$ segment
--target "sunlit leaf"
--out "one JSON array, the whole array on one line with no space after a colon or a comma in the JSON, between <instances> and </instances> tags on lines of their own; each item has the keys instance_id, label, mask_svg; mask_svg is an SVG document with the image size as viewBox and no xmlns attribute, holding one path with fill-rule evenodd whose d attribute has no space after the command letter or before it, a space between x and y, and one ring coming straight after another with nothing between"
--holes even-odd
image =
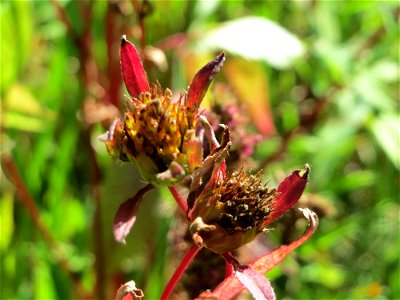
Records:
<instances>
[{"instance_id":1,"label":"sunlit leaf","mask_svg":"<svg viewBox=\"0 0 400 300\"><path fill-rule=\"evenodd\" d=\"M14 223L13 219L14 211L14 205L13 196L10 190L4 191L1 199L0 204L0 217L2 224L2 237L0 240L0 251L5 250L9 245L12 239L14 231ZM3 190L5 190L3 185L9 182L4 180L4 175L0 173L3 179L4 183L2 185Z\"/></svg>"},{"instance_id":2,"label":"sunlit leaf","mask_svg":"<svg viewBox=\"0 0 400 300\"><path fill-rule=\"evenodd\" d=\"M3 106L6 110L28 115L52 119L54 116L53 112L42 105L41 106L40 100L35 97L27 88L20 83L14 83L8 90L4 100L4 106Z\"/></svg>"},{"instance_id":3,"label":"sunlit leaf","mask_svg":"<svg viewBox=\"0 0 400 300\"><path fill-rule=\"evenodd\" d=\"M55 118L55 114L50 110L40 104L39 100L25 87L18 83L14 83L8 90L5 96L2 114L1 124L7 128L13 128L25 131L36 132L47 131L49 124L53 122Z\"/></svg>"},{"instance_id":4,"label":"sunlit leaf","mask_svg":"<svg viewBox=\"0 0 400 300\"><path fill-rule=\"evenodd\" d=\"M3 94L9 84L11 84L18 74L23 68L31 51L32 51L31 43L33 28L32 24L34 23L31 3L26 1L11 1L7 2L2 2L0 9L0 26L1 30L0 41L0 51L1 55L0 66L1 73L0 90Z\"/></svg>"},{"instance_id":5,"label":"sunlit leaf","mask_svg":"<svg viewBox=\"0 0 400 300\"><path fill-rule=\"evenodd\" d=\"M304 47L298 38L276 23L267 19L259 17L247 17L238 19L220 24L219 26L203 35L199 42L199 46L208 51L222 49L249 59L262 60L277 68L285 68L291 65L293 60L303 55L304 51Z\"/></svg>"},{"instance_id":6,"label":"sunlit leaf","mask_svg":"<svg viewBox=\"0 0 400 300\"><path fill-rule=\"evenodd\" d=\"M386 114L376 119L369 127L373 135L380 146L385 153L396 168L400 169L399 143L400 131L400 117L390 114Z\"/></svg>"},{"instance_id":7,"label":"sunlit leaf","mask_svg":"<svg viewBox=\"0 0 400 300\"><path fill-rule=\"evenodd\" d=\"M250 61L239 58L230 58L225 65L224 72L238 97L247 104L248 111L252 120L255 124L260 132L265 136L272 136L275 132L275 126L269 103L268 86L268 81L267 74L265 73L261 64L253 61Z\"/></svg>"},{"instance_id":8,"label":"sunlit leaf","mask_svg":"<svg viewBox=\"0 0 400 300\"><path fill-rule=\"evenodd\" d=\"M35 262L35 267L33 268L34 278L34 299L56 299L56 290L55 285L54 278L51 273L51 266L50 262L45 258L48 254L46 249L42 247L38 247L33 255L33 258Z\"/></svg>"}]
</instances>

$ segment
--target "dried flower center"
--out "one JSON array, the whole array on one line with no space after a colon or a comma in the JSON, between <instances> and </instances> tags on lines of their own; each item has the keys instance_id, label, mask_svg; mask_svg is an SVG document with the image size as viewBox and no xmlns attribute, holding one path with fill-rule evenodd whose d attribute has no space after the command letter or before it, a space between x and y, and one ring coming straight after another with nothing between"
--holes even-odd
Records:
<instances>
[{"instance_id":1,"label":"dried flower center","mask_svg":"<svg viewBox=\"0 0 400 300\"><path fill-rule=\"evenodd\" d=\"M218 187L217 202L217 206L220 206L222 213L216 223L231 233L238 230L242 230L246 231L255 228L262 230L264 221L268 216L270 212L270 203L277 194L275 189L268 189L262 182L262 176L261 172L254 175L246 175L243 169L238 172L234 172L221 181L217 183Z\"/></svg>"}]
</instances>

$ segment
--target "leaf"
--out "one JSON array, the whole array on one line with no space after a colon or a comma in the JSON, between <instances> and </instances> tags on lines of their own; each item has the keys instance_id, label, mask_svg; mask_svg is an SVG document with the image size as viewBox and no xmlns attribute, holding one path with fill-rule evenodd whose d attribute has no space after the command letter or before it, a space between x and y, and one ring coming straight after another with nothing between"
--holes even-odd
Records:
<instances>
[{"instance_id":1,"label":"leaf","mask_svg":"<svg viewBox=\"0 0 400 300\"><path fill-rule=\"evenodd\" d=\"M400 125L400 118L393 114L388 113L381 116L372 122L369 128L376 140L379 145L396 168L400 169L399 147Z\"/></svg>"},{"instance_id":2,"label":"leaf","mask_svg":"<svg viewBox=\"0 0 400 300\"><path fill-rule=\"evenodd\" d=\"M223 23L218 27L204 34L198 46L203 48L204 51L210 51L222 49L249 59L262 60L277 68L285 68L289 67L293 60L303 55L304 51L303 46L298 38L276 23L264 18L258 17L246 17Z\"/></svg>"},{"instance_id":3,"label":"leaf","mask_svg":"<svg viewBox=\"0 0 400 300\"><path fill-rule=\"evenodd\" d=\"M309 222L309 226L306 232L298 239L288 245L283 245L276 249L258 258L248 265L248 267L253 269L262 274L264 274L281 262L289 253L293 251L309 239L309 238L315 231L318 225L318 219L317 214L306 208L301 210ZM238 295L244 288L243 284L239 280L234 273L228 277L213 290L215 291L202 293L197 299L211 298L229 300L227 299L232 299Z\"/></svg>"},{"instance_id":4,"label":"leaf","mask_svg":"<svg viewBox=\"0 0 400 300\"><path fill-rule=\"evenodd\" d=\"M275 126L269 103L268 86L268 79L263 67L260 63L253 61L245 60L241 58L232 58L225 64L224 73L239 99L246 103L250 117L260 132L264 136L272 136L275 132Z\"/></svg>"},{"instance_id":5,"label":"leaf","mask_svg":"<svg viewBox=\"0 0 400 300\"><path fill-rule=\"evenodd\" d=\"M0 202L0 218L2 221L2 237L0 240L0 250L3 251L7 250L12 241L15 229L15 221L13 220L15 203L13 197L12 188L10 184L2 174L3 182L2 181L3 194L2 199Z\"/></svg>"},{"instance_id":6,"label":"leaf","mask_svg":"<svg viewBox=\"0 0 400 300\"><path fill-rule=\"evenodd\" d=\"M263 299L271 300L275 300L275 294L268 279L264 276L258 272L251 268L245 267L245 268L237 270L235 273L236 276L243 285L251 294L256 300Z\"/></svg>"},{"instance_id":7,"label":"leaf","mask_svg":"<svg viewBox=\"0 0 400 300\"><path fill-rule=\"evenodd\" d=\"M54 123L55 115L53 111L41 105L40 101L25 87L22 84L14 83L8 89L5 95L3 105L4 112L1 121L2 126L29 132L41 132L49 130L49 125ZM23 105L21 105L21 99L23 99Z\"/></svg>"},{"instance_id":8,"label":"leaf","mask_svg":"<svg viewBox=\"0 0 400 300\"><path fill-rule=\"evenodd\" d=\"M114 218L114 236L116 240L121 243L125 243L125 238L128 234L133 226L136 220L136 215L140 204L142 200L145 193L154 188L150 183L143 188L138 191L134 197L130 198L120 205Z\"/></svg>"},{"instance_id":9,"label":"leaf","mask_svg":"<svg viewBox=\"0 0 400 300\"><path fill-rule=\"evenodd\" d=\"M271 209L271 213L264 224L264 226L272 222L278 218L284 213L288 210L298 201L302 194L307 184L310 171L310 167L307 163L304 168L300 170L295 170L281 182L277 189L278 195L273 201Z\"/></svg>"},{"instance_id":10,"label":"leaf","mask_svg":"<svg viewBox=\"0 0 400 300\"><path fill-rule=\"evenodd\" d=\"M186 105L190 109L194 108L192 107L198 108L211 82L217 74L221 69L225 60L225 53L221 52L215 59L208 63L197 72L190 86L188 93Z\"/></svg>"},{"instance_id":11,"label":"leaf","mask_svg":"<svg viewBox=\"0 0 400 300\"><path fill-rule=\"evenodd\" d=\"M304 217L309 221L309 226L306 232L298 239L288 245L283 245L267 254L257 259L249 265L261 273L266 273L283 260L289 253L293 251L309 239L309 238L315 231L318 226L318 216L312 211L307 208L300 209L303 213Z\"/></svg>"},{"instance_id":12,"label":"leaf","mask_svg":"<svg viewBox=\"0 0 400 300\"><path fill-rule=\"evenodd\" d=\"M145 72L141 61L138 53L134 45L127 40L125 35L123 35L121 41L120 55L121 59L121 65L122 75L125 82L126 87L129 93L133 97L138 97L141 92L149 91L149 86Z\"/></svg>"},{"instance_id":13,"label":"leaf","mask_svg":"<svg viewBox=\"0 0 400 300\"><path fill-rule=\"evenodd\" d=\"M34 28L32 25L35 21L32 3L25 1L13 1L7 2L2 1L0 9L0 25L1 29L0 44L0 51L1 55L0 66L1 73L0 88L1 95L4 95L7 89L17 78L19 73L26 67L29 58L30 62L31 53L34 53L34 44L33 40Z\"/></svg>"}]
</instances>

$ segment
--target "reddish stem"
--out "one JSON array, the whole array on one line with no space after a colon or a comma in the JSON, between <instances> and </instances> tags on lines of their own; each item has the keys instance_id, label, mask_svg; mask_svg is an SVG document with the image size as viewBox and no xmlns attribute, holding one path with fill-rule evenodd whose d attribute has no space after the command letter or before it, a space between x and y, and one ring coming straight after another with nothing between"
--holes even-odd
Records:
<instances>
[{"instance_id":1,"label":"reddish stem","mask_svg":"<svg viewBox=\"0 0 400 300\"><path fill-rule=\"evenodd\" d=\"M230 263L226 261L225 262L225 278L230 277L228 276L232 275L233 271L233 265Z\"/></svg>"},{"instance_id":2,"label":"reddish stem","mask_svg":"<svg viewBox=\"0 0 400 300\"><path fill-rule=\"evenodd\" d=\"M241 267L241 266L238 260L233 256L231 252L227 252L223 254L224 259L225 257L226 265L226 270L228 270L227 264L231 266L231 273L233 273L233 270L236 270Z\"/></svg>"},{"instance_id":3,"label":"reddish stem","mask_svg":"<svg viewBox=\"0 0 400 300\"><path fill-rule=\"evenodd\" d=\"M65 10L58 1L54 0L51 0L52 5L53 5L60 20L64 25L68 32L73 38L76 41L78 38L77 32L74 29L71 22L70 21Z\"/></svg>"},{"instance_id":4,"label":"reddish stem","mask_svg":"<svg viewBox=\"0 0 400 300\"><path fill-rule=\"evenodd\" d=\"M186 270L190 263L201 249L202 248L196 245L197 244L192 244L176 269L174 273L167 284L160 298L161 300L165 300L169 299L169 298L176 286L183 274L185 270Z\"/></svg>"},{"instance_id":5,"label":"reddish stem","mask_svg":"<svg viewBox=\"0 0 400 300\"><path fill-rule=\"evenodd\" d=\"M177 203L183 212L186 214L188 210L188 205L186 201L179 192L176 187L172 186L168 186L168 188L175 199Z\"/></svg>"}]
</instances>

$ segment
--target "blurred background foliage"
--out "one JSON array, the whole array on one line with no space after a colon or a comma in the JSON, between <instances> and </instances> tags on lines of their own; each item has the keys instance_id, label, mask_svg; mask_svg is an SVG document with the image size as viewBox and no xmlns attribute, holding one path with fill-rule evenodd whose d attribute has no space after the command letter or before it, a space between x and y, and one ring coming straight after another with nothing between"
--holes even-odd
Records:
<instances>
[{"instance_id":1,"label":"blurred background foliage","mask_svg":"<svg viewBox=\"0 0 400 300\"><path fill-rule=\"evenodd\" d=\"M124 91L119 69L119 38L123 33L141 49L150 82L156 81L178 93L186 89L195 71L220 50L227 51L227 62L215 82L225 82L245 106L251 119L251 130L264 136L254 152L252 168L261 167L273 186L294 169L309 163L312 168L310 184L299 204L317 211L322 221L315 235L280 265L268 274L279 298L308 299L400 299L399 245L399 150L400 128L399 105L399 5L397 1L144 1L55 1L4 1L0 2L1 28L1 157L2 161L0 226L0 299L66 299L90 297L111 298L121 283L133 279L149 299L158 298L182 252L175 241L180 221L175 211L175 204L167 190L159 189L147 195L139 213L138 222L128 238L126 246L118 245L112 237L112 219L117 207L144 185L132 165L113 162L96 136L104 132L121 107ZM305 226L288 215L274 224L275 229L264 238L272 249L295 238ZM210 91L206 96L205 107L220 99Z\"/></svg>"}]
</instances>

